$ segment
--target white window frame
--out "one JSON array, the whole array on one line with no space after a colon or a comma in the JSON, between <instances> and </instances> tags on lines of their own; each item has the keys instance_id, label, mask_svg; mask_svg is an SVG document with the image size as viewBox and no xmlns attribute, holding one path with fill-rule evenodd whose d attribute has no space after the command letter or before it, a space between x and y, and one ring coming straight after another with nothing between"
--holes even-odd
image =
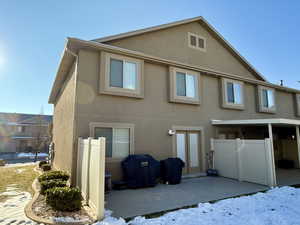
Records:
<instances>
[{"instance_id":1,"label":"white window frame","mask_svg":"<svg viewBox=\"0 0 300 225\"><path fill-rule=\"evenodd\" d=\"M201 102L200 92L199 89L203 90L200 88L201 82L201 77L199 72L183 69L175 67L170 67L169 70L170 82L170 86L169 90L170 92L169 96L170 98L170 102L178 103L193 104L199 105ZM195 77L195 97L179 96L177 95L177 91L176 76L177 72L178 72L191 75Z\"/></svg>"},{"instance_id":2,"label":"white window frame","mask_svg":"<svg viewBox=\"0 0 300 225\"><path fill-rule=\"evenodd\" d=\"M92 122L89 124L90 130L90 136L94 138L95 136L95 128L111 128L112 130L117 129L123 129L121 128L129 129L129 155L134 154L134 129L135 125L134 124L126 123L112 123L96 122ZM124 160L124 158L116 157L106 157L106 161L109 162L119 162L123 160ZM115 145L113 140L112 147L113 149ZM113 136L115 135L113 134L112 134Z\"/></svg>"},{"instance_id":3,"label":"white window frame","mask_svg":"<svg viewBox=\"0 0 300 225\"><path fill-rule=\"evenodd\" d=\"M258 99L259 107L258 105L259 111L259 112L268 113L276 113L276 93L274 88L271 88L263 86L258 86ZM271 91L273 92L273 96L274 106L272 107L265 107L263 103L263 90Z\"/></svg>"},{"instance_id":4,"label":"white window frame","mask_svg":"<svg viewBox=\"0 0 300 225\"><path fill-rule=\"evenodd\" d=\"M144 61L139 59L134 58L115 54L105 52L101 52L100 77L99 92L102 94L114 95L130 97L139 98L144 98ZM114 59L119 60L124 62L124 61L132 63L135 63L137 67L136 68L137 73L136 76L136 89L131 89L116 87L111 87L110 84L110 63L111 59Z\"/></svg>"},{"instance_id":5,"label":"white window frame","mask_svg":"<svg viewBox=\"0 0 300 225\"><path fill-rule=\"evenodd\" d=\"M206 52L207 45L207 41L206 38L200 35L189 32L188 33L188 46L191 48L196 49L201 51ZM196 46L191 45L191 36L194 36L196 39ZM203 48L199 47L199 39L203 39L204 45L204 47Z\"/></svg>"},{"instance_id":6,"label":"white window frame","mask_svg":"<svg viewBox=\"0 0 300 225\"><path fill-rule=\"evenodd\" d=\"M225 108L241 110L244 110L245 106L244 82L231 79L222 78L222 101L223 99L222 107ZM241 104L237 103L228 102L227 84L228 83L239 84L241 87L241 98L242 102Z\"/></svg>"},{"instance_id":7,"label":"white window frame","mask_svg":"<svg viewBox=\"0 0 300 225\"><path fill-rule=\"evenodd\" d=\"M24 133L26 128L26 126L20 125L17 126L17 131L20 133Z\"/></svg>"},{"instance_id":8,"label":"white window frame","mask_svg":"<svg viewBox=\"0 0 300 225\"><path fill-rule=\"evenodd\" d=\"M296 108L296 116L300 117L300 94L295 94Z\"/></svg>"}]
</instances>

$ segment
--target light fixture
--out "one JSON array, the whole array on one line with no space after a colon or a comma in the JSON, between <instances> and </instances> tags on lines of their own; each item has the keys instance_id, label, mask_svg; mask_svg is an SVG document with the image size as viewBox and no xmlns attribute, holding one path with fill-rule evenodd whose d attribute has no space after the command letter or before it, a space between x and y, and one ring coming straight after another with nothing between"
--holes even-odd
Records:
<instances>
[{"instance_id":1,"label":"light fixture","mask_svg":"<svg viewBox=\"0 0 300 225\"><path fill-rule=\"evenodd\" d=\"M168 135L171 136L173 136L176 132L174 130L170 129L168 131Z\"/></svg>"}]
</instances>

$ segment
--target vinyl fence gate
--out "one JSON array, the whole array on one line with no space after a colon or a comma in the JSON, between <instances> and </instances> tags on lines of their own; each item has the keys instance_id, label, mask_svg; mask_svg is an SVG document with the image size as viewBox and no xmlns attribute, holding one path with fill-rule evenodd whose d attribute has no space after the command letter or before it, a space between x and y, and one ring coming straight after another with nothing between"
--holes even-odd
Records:
<instances>
[{"instance_id":1,"label":"vinyl fence gate","mask_svg":"<svg viewBox=\"0 0 300 225\"><path fill-rule=\"evenodd\" d=\"M78 143L77 165L77 169L76 186L81 189L82 194L84 199L89 206L94 210L98 220L103 219L104 215L104 203L105 169L105 138L101 137L102 138L96 139L89 138L85 139L79 138Z\"/></svg>"},{"instance_id":2,"label":"vinyl fence gate","mask_svg":"<svg viewBox=\"0 0 300 225\"><path fill-rule=\"evenodd\" d=\"M218 170L219 174L224 177L236 179L240 181L244 181L266 185L271 187L276 185L276 178L275 169L273 148L272 143L270 139L258 140L224 139L211 139L211 150L214 154L214 168Z\"/></svg>"}]
</instances>

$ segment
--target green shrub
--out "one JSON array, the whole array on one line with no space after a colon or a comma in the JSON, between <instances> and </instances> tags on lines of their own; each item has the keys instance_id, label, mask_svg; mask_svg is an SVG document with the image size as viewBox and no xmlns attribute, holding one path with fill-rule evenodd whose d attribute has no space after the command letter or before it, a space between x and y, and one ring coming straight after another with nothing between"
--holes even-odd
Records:
<instances>
[{"instance_id":1,"label":"green shrub","mask_svg":"<svg viewBox=\"0 0 300 225\"><path fill-rule=\"evenodd\" d=\"M54 179L52 180L48 180L42 181L40 182L41 188L41 194L45 194L46 190L51 189L49 188L60 187L65 187L67 182L67 181L59 179Z\"/></svg>"},{"instance_id":2,"label":"green shrub","mask_svg":"<svg viewBox=\"0 0 300 225\"><path fill-rule=\"evenodd\" d=\"M41 167L43 171L47 171L51 170L51 165L49 164L43 164Z\"/></svg>"},{"instance_id":3,"label":"green shrub","mask_svg":"<svg viewBox=\"0 0 300 225\"><path fill-rule=\"evenodd\" d=\"M40 161L39 164L39 168L43 167L41 166L48 163L46 162L48 161Z\"/></svg>"},{"instance_id":4,"label":"green shrub","mask_svg":"<svg viewBox=\"0 0 300 225\"><path fill-rule=\"evenodd\" d=\"M38 177L39 182L47 180L59 179L67 181L69 179L69 175L66 172L62 171L49 171L51 172L47 172L43 174Z\"/></svg>"},{"instance_id":5,"label":"green shrub","mask_svg":"<svg viewBox=\"0 0 300 225\"><path fill-rule=\"evenodd\" d=\"M67 180L69 179L69 175L66 172L62 171L49 171L47 172L46 172L38 177L39 182L47 180L59 179L68 181Z\"/></svg>"},{"instance_id":6,"label":"green shrub","mask_svg":"<svg viewBox=\"0 0 300 225\"><path fill-rule=\"evenodd\" d=\"M82 202L82 198L80 190L78 188L62 187L53 187L55 188L48 189L46 192L46 203L52 207L53 209L61 211L76 211L81 209L82 205L81 200Z\"/></svg>"}]
</instances>

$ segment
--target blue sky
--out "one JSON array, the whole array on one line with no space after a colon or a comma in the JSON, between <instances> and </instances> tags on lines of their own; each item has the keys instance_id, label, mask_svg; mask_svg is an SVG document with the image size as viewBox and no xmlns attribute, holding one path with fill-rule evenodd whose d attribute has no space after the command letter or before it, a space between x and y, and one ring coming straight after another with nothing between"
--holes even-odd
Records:
<instances>
[{"instance_id":1,"label":"blue sky","mask_svg":"<svg viewBox=\"0 0 300 225\"><path fill-rule=\"evenodd\" d=\"M300 89L300 73L299 69L300 39L300 1L226 1L216 0L158 1L154 0L148 1L139 0L131 1L57 1L10 0L0 2L0 94L1 98L0 111L7 112L40 113L42 106L45 114L51 114L53 109L48 103L48 98L63 48L66 37L76 37L88 40L104 36L193 17L202 15L260 72L271 82L276 83L283 79L285 85Z\"/></svg>"}]
</instances>

